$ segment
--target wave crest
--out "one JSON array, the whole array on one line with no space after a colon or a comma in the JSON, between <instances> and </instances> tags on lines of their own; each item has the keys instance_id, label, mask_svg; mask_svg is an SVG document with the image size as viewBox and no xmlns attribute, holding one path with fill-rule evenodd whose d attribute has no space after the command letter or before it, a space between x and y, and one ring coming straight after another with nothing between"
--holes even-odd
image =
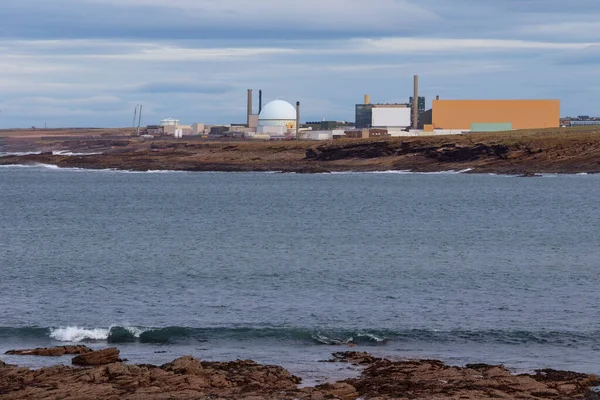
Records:
<instances>
[{"instance_id":1,"label":"wave crest","mask_svg":"<svg viewBox=\"0 0 600 400\"><path fill-rule=\"evenodd\" d=\"M0 327L0 341L17 339L32 339L38 342L42 339L73 343L91 341L102 341L110 343L121 343L132 342L166 344L188 342L271 340L298 342L315 345L352 345L373 346L384 345L391 341L406 343L477 343L518 345L531 344L572 347L596 345L600 331L535 331L513 330L459 330L439 331L427 329L375 330L315 329L306 328L254 327L212 327L206 328L173 326L158 328L114 325L107 328L93 327L93 328L73 326L45 328L35 327Z\"/></svg>"}]
</instances>

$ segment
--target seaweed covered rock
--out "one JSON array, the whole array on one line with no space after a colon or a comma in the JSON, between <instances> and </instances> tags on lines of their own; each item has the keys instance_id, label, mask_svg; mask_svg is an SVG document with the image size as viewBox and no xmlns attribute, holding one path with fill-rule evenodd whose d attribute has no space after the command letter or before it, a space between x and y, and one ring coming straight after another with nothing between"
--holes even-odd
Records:
<instances>
[{"instance_id":1,"label":"seaweed covered rock","mask_svg":"<svg viewBox=\"0 0 600 400\"><path fill-rule=\"evenodd\" d=\"M82 354L92 352L92 349L86 346L82 345L74 345L72 346L61 346L45 348L26 349L12 350L5 352L5 354L10 355L21 355L44 356L59 356L75 354Z\"/></svg>"}]
</instances>

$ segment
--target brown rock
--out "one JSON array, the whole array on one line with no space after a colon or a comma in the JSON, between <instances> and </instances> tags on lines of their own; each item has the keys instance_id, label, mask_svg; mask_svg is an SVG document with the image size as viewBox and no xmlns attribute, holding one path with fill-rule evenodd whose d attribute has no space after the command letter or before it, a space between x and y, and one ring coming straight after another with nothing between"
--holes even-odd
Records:
<instances>
[{"instance_id":1,"label":"brown rock","mask_svg":"<svg viewBox=\"0 0 600 400\"><path fill-rule=\"evenodd\" d=\"M452 367L435 360L417 360L400 362L380 359L367 367L359 377L341 382L298 389L299 379L281 367L258 364L248 360L225 362L203 362L192 357L182 357L160 367L149 365L129 365L115 363L83 369L67 366L58 366L33 370L11 366L0 367L0 399L7 400L34 399L39 400L74 399L125 400L206 400L210 399L271 400L324 400L328 399L351 400L362 398L373 400L457 400L526 399L530 400L553 399L559 400L598 399L590 389L597 380L596 376L557 371L547 371L533 375L513 375L503 366L475 365L469 367ZM116 349L106 349L96 353L112 351L114 356Z\"/></svg>"},{"instance_id":2,"label":"brown rock","mask_svg":"<svg viewBox=\"0 0 600 400\"><path fill-rule=\"evenodd\" d=\"M62 346L47 348L24 349L18 350L9 350L4 354L11 355L23 355L46 356L59 356L71 354L82 354L87 353L93 351L89 347L81 345L76 345L74 346Z\"/></svg>"},{"instance_id":3,"label":"brown rock","mask_svg":"<svg viewBox=\"0 0 600 400\"><path fill-rule=\"evenodd\" d=\"M357 365L361 365L372 364L381 359L372 356L368 353L364 352L348 351L343 352L338 352L332 353L333 358L329 360L326 360L326 362L346 362L351 363Z\"/></svg>"},{"instance_id":4,"label":"brown rock","mask_svg":"<svg viewBox=\"0 0 600 400\"><path fill-rule=\"evenodd\" d=\"M200 360L190 356L185 356L177 359L170 363L164 364L161 368L167 371L171 371L178 374L198 375L202 372L203 368Z\"/></svg>"},{"instance_id":5,"label":"brown rock","mask_svg":"<svg viewBox=\"0 0 600 400\"><path fill-rule=\"evenodd\" d=\"M119 361L119 357L120 351L116 348L101 349L103 350L94 351L83 354L77 356L72 359L72 364L80 366L92 366L109 364L114 363Z\"/></svg>"},{"instance_id":6,"label":"brown rock","mask_svg":"<svg viewBox=\"0 0 600 400\"><path fill-rule=\"evenodd\" d=\"M342 400L351 400L358 399L359 395L355 388L351 385L347 383L338 383L330 384L326 383L328 384L318 385L316 388L326 392L326 398L334 398Z\"/></svg>"}]
</instances>

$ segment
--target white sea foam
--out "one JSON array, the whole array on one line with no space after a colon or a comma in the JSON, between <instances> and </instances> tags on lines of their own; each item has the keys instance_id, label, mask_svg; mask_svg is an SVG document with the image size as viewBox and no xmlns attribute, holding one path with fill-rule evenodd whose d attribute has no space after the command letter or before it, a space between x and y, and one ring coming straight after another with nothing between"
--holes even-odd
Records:
<instances>
[{"instance_id":1,"label":"white sea foam","mask_svg":"<svg viewBox=\"0 0 600 400\"><path fill-rule=\"evenodd\" d=\"M100 152L86 152L88 153L82 152L76 153L66 150L60 150L58 151L52 151L53 156L54 155L71 156L79 156L94 155L103 154Z\"/></svg>"},{"instance_id":2,"label":"white sea foam","mask_svg":"<svg viewBox=\"0 0 600 400\"><path fill-rule=\"evenodd\" d=\"M356 335L358 336L356 337L365 337L370 339L378 343L383 342L387 339L383 338L382 338L370 333L360 333Z\"/></svg>"},{"instance_id":3,"label":"white sea foam","mask_svg":"<svg viewBox=\"0 0 600 400\"><path fill-rule=\"evenodd\" d=\"M19 156L34 155L38 155L42 153L39 151L35 151L37 152L0 152L0 157L11 156Z\"/></svg>"},{"instance_id":4,"label":"white sea foam","mask_svg":"<svg viewBox=\"0 0 600 400\"><path fill-rule=\"evenodd\" d=\"M134 336L134 337L139 338L141 334L147 331L149 329L145 329L134 327L125 327L124 329L126 330Z\"/></svg>"},{"instance_id":5,"label":"white sea foam","mask_svg":"<svg viewBox=\"0 0 600 400\"><path fill-rule=\"evenodd\" d=\"M41 168L56 169L60 169L59 167L55 165L38 163L35 163L31 164L16 164L4 165L0 165L0 167L7 168Z\"/></svg>"},{"instance_id":6,"label":"white sea foam","mask_svg":"<svg viewBox=\"0 0 600 400\"><path fill-rule=\"evenodd\" d=\"M117 327L116 325L105 328L85 328L72 326L57 328L51 328L49 336L53 339L64 342L98 341L107 340L113 328ZM141 335L149 329L140 328L131 326L124 327L122 328L138 339Z\"/></svg>"},{"instance_id":7,"label":"white sea foam","mask_svg":"<svg viewBox=\"0 0 600 400\"><path fill-rule=\"evenodd\" d=\"M450 170L430 172L420 172L408 170L395 170L373 171L343 171L325 172L319 174L328 175L338 175L361 174L397 174L420 175L432 175L461 174L469 172L473 170L473 168L469 168L461 170Z\"/></svg>"},{"instance_id":8,"label":"white sea foam","mask_svg":"<svg viewBox=\"0 0 600 400\"><path fill-rule=\"evenodd\" d=\"M104 328L94 328L90 329L77 327L66 327L64 328L55 328L50 330L50 337L56 340L66 342L80 342L86 340L106 340L108 337L110 332L110 328L102 329Z\"/></svg>"}]
</instances>

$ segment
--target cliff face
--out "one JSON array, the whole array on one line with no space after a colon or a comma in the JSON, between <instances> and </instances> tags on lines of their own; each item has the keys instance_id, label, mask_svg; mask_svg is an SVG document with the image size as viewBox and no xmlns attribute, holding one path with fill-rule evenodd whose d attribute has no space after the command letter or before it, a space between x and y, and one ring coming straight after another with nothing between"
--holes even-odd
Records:
<instances>
[{"instance_id":1,"label":"cliff face","mask_svg":"<svg viewBox=\"0 0 600 400\"><path fill-rule=\"evenodd\" d=\"M442 163L454 163L469 162L487 158L496 159L506 159L510 149L508 145L488 145L481 143L466 146L453 143L446 143L439 146L424 145L420 143L389 141L381 141L346 144L340 144L330 143L310 148L306 152L306 160L329 161L357 158L366 159L388 157L418 156Z\"/></svg>"}]
</instances>

